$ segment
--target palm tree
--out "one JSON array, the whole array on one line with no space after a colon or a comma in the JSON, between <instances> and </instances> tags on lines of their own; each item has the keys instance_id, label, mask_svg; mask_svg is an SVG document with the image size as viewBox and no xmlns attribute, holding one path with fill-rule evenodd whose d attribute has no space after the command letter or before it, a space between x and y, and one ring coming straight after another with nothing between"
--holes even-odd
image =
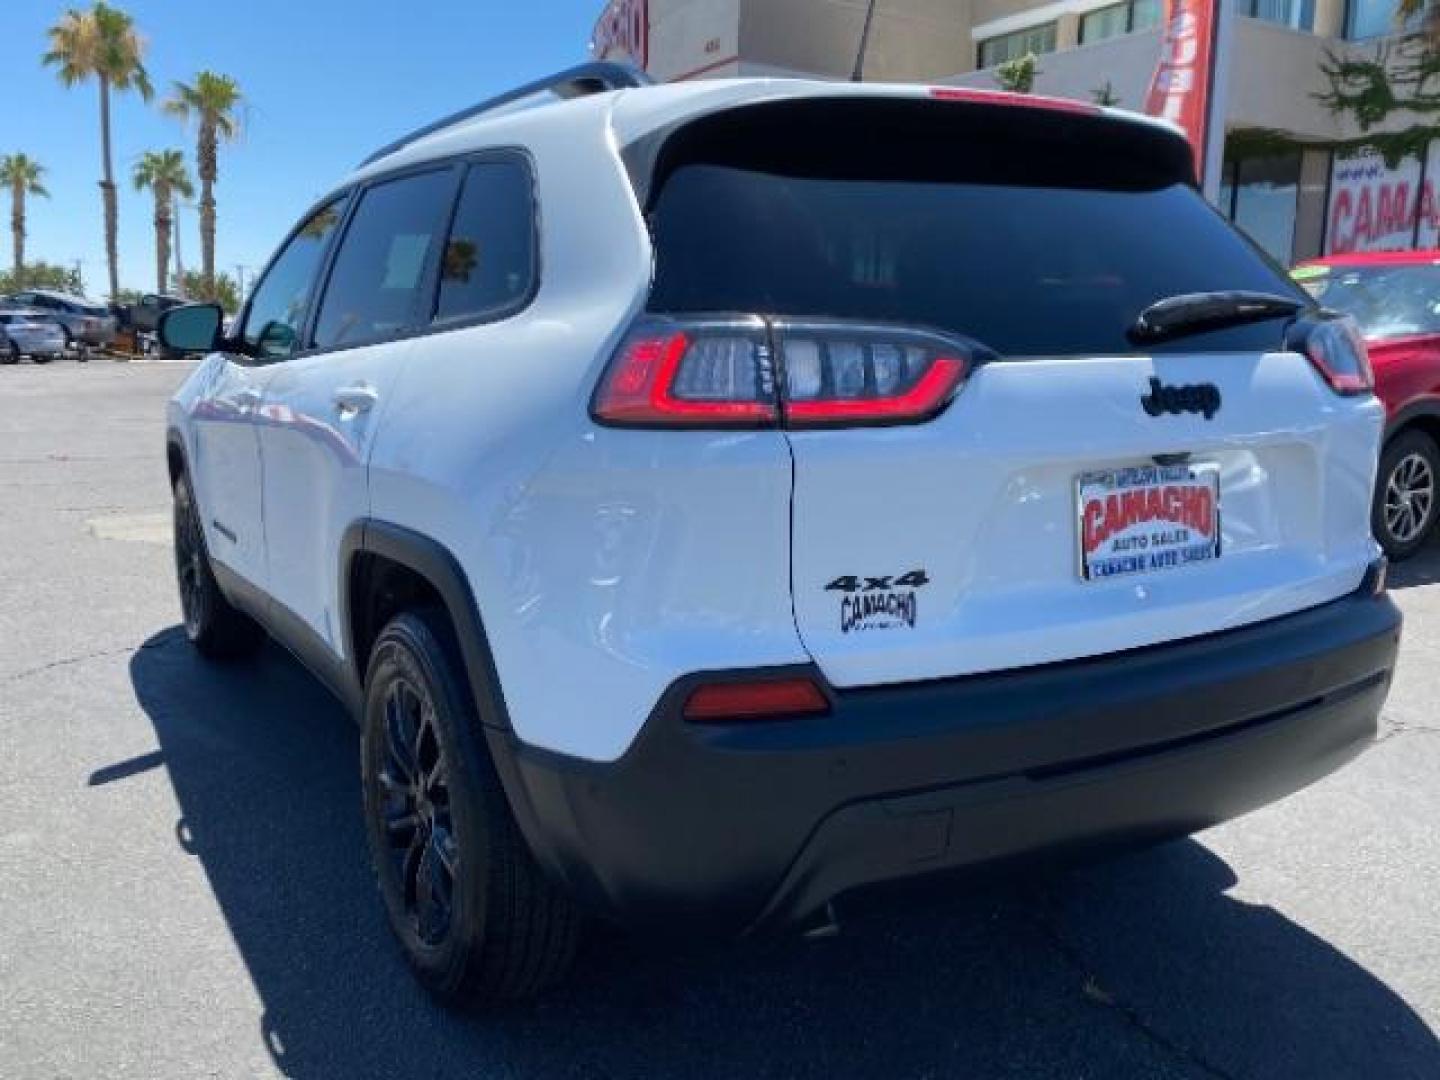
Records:
<instances>
[{"instance_id":1,"label":"palm tree","mask_svg":"<svg viewBox=\"0 0 1440 1080\"><path fill-rule=\"evenodd\" d=\"M14 276L16 287L20 287L24 261L25 222L26 216L25 202L27 195L48 197L49 193L40 181L45 168L22 152L0 157L0 183L10 189L12 208L11 222L13 242Z\"/></svg>"},{"instance_id":2,"label":"palm tree","mask_svg":"<svg viewBox=\"0 0 1440 1080\"><path fill-rule=\"evenodd\" d=\"M243 97L233 77L201 70L190 84L174 82L172 95L163 105L166 112L187 122L193 122L198 130L197 169L201 184L199 211L202 251L202 279L208 298L213 298L215 289L215 236L216 216L213 189L217 176L218 143L222 139L229 141L238 136L240 124L238 113Z\"/></svg>"},{"instance_id":3,"label":"palm tree","mask_svg":"<svg viewBox=\"0 0 1440 1080\"><path fill-rule=\"evenodd\" d=\"M110 293L112 299L119 293L117 243L118 211L111 150L110 93L136 90L146 102L153 96L152 86L142 61L145 45L128 14L97 0L89 11L70 9L48 32L50 50L43 56L43 64L56 66L60 80L68 87L94 78L99 87L103 177L101 181Z\"/></svg>"},{"instance_id":4,"label":"palm tree","mask_svg":"<svg viewBox=\"0 0 1440 1080\"><path fill-rule=\"evenodd\" d=\"M137 192L149 188L154 198L154 223L156 234L156 254L157 292L166 293L169 274L170 250L175 193L187 198L193 197L194 189L181 151L177 150L146 151L135 164L132 174L132 181Z\"/></svg>"}]
</instances>

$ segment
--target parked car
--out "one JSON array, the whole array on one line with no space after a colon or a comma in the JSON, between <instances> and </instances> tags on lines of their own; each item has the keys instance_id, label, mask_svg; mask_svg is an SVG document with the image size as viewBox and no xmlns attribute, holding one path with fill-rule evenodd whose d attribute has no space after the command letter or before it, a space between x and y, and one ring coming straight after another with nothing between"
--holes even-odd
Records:
<instances>
[{"instance_id":1,"label":"parked car","mask_svg":"<svg viewBox=\"0 0 1440 1080\"><path fill-rule=\"evenodd\" d=\"M431 126L380 151L304 215L257 282L231 337L213 304L171 309L159 325L169 347L205 355L167 409L178 581L187 637L208 658L247 654L270 632L327 683L361 724L363 810L381 894L394 932L422 983L446 1001L534 994L567 968L582 911L656 932L748 933L825 924L837 894L918 874L1183 836L1282 797L1337 768L1371 743L1394 666L1400 622L1367 517L1383 420L1354 324L1327 314L1207 206L1195 185L1190 147L1172 126L1088 104L964 89L756 79L653 87L629 69L591 64Z\"/></svg>"},{"instance_id":2,"label":"parked car","mask_svg":"<svg viewBox=\"0 0 1440 1080\"><path fill-rule=\"evenodd\" d=\"M59 324L43 312L32 309L14 308L0 308L0 363L15 364L24 356L29 356L33 362L43 364L64 353L65 339Z\"/></svg>"},{"instance_id":3,"label":"parked car","mask_svg":"<svg viewBox=\"0 0 1440 1080\"><path fill-rule=\"evenodd\" d=\"M102 347L112 342L117 328L117 320L105 303L78 296L49 290L22 290L6 298L6 306L31 308L41 310L59 323L69 347L97 346Z\"/></svg>"},{"instance_id":4,"label":"parked car","mask_svg":"<svg viewBox=\"0 0 1440 1080\"><path fill-rule=\"evenodd\" d=\"M1387 422L1372 511L1374 533L1391 558L1401 559L1416 553L1432 535L1437 522L1440 472L1440 251L1352 253L1308 261L1297 267L1293 274L1322 304L1354 317L1365 336L1374 373L1376 392L1386 408Z\"/></svg>"},{"instance_id":5,"label":"parked car","mask_svg":"<svg viewBox=\"0 0 1440 1080\"><path fill-rule=\"evenodd\" d=\"M152 333L157 329L159 317L165 311L184 304L185 300L179 297L160 294L145 294L136 303L129 305L126 315L126 322L138 332Z\"/></svg>"}]
</instances>

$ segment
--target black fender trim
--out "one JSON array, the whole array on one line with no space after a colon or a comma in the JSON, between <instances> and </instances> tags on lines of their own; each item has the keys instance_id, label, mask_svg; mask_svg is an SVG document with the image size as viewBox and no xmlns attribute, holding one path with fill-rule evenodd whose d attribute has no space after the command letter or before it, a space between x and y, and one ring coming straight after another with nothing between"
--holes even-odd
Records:
<instances>
[{"instance_id":1,"label":"black fender trim","mask_svg":"<svg viewBox=\"0 0 1440 1080\"><path fill-rule=\"evenodd\" d=\"M1417 420L1428 420L1440 426L1440 397L1424 397L1409 403L1388 419L1385 427L1384 438L1386 442L1393 438L1402 430L1414 425Z\"/></svg>"},{"instance_id":2,"label":"black fender trim","mask_svg":"<svg viewBox=\"0 0 1440 1080\"><path fill-rule=\"evenodd\" d=\"M483 739L516 822L538 864L557 882L567 882L566 866L520 769L517 753L520 743L512 732L510 719L488 639L472 588L460 563L448 549L433 539L394 523L365 518L352 523L343 536L340 549L340 615L350 680L357 689L356 718L360 716L364 698L349 609L349 584L354 558L361 553L375 554L409 568L429 582L441 597L454 627L465 670L481 722Z\"/></svg>"},{"instance_id":3,"label":"black fender trim","mask_svg":"<svg viewBox=\"0 0 1440 1080\"><path fill-rule=\"evenodd\" d=\"M363 662L354 643L350 607L349 586L354 560L358 554L374 554L409 568L434 586L446 608L455 629L466 673L484 725L507 732L511 725L484 626L468 578L456 557L438 541L404 527L376 519L361 519L349 525L340 543L340 620L346 654L352 666L352 677L358 685Z\"/></svg>"}]
</instances>

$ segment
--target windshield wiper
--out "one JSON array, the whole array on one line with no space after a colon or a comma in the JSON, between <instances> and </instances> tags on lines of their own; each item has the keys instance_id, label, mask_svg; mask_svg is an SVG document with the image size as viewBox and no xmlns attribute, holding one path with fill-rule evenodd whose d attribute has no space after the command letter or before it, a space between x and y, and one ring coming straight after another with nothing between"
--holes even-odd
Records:
<instances>
[{"instance_id":1,"label":"windshield wiper","mask_svg":"<svg viewBox=\"0 0 1440 1080\"><path fill-rule=\"evenodd\" d=\"M1146 308L1128 330L1128 336L1135 342L1152 342L1249 322L1284 316L1292 316L1308 306L1306 302L1293 297L1254 291L1219 291L1182 294L1160 300Z\"/></svg>"}]
</instances>

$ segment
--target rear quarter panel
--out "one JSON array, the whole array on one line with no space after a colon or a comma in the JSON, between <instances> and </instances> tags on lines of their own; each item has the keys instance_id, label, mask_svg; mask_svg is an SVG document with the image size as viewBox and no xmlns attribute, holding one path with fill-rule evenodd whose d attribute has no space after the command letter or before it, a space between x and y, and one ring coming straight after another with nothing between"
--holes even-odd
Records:
<instances>
[{"instance_id":1,"label":"rear quarter panel","mask_svg":"<svg viewBox=\"0 0 1440 1080\"><path fill-rule=\"evenodd\" d=\"M509 718L518 737L533 745L594 761L622 756L667 685L696 670L796 663L806 659L794 627L789 590L790 458L779 432L656 432L603 428L587 413L593 386L619 337L643 305L652 273L649 238L607 123L608 100L592 98L486 126L489 148L523 145L534 159L541 218L542 282L534 304L513 319L419 338L397 382L369 463L373 516L422 533L448 547L466 573L489 638Z\"/></svg>"}]
</instances>

